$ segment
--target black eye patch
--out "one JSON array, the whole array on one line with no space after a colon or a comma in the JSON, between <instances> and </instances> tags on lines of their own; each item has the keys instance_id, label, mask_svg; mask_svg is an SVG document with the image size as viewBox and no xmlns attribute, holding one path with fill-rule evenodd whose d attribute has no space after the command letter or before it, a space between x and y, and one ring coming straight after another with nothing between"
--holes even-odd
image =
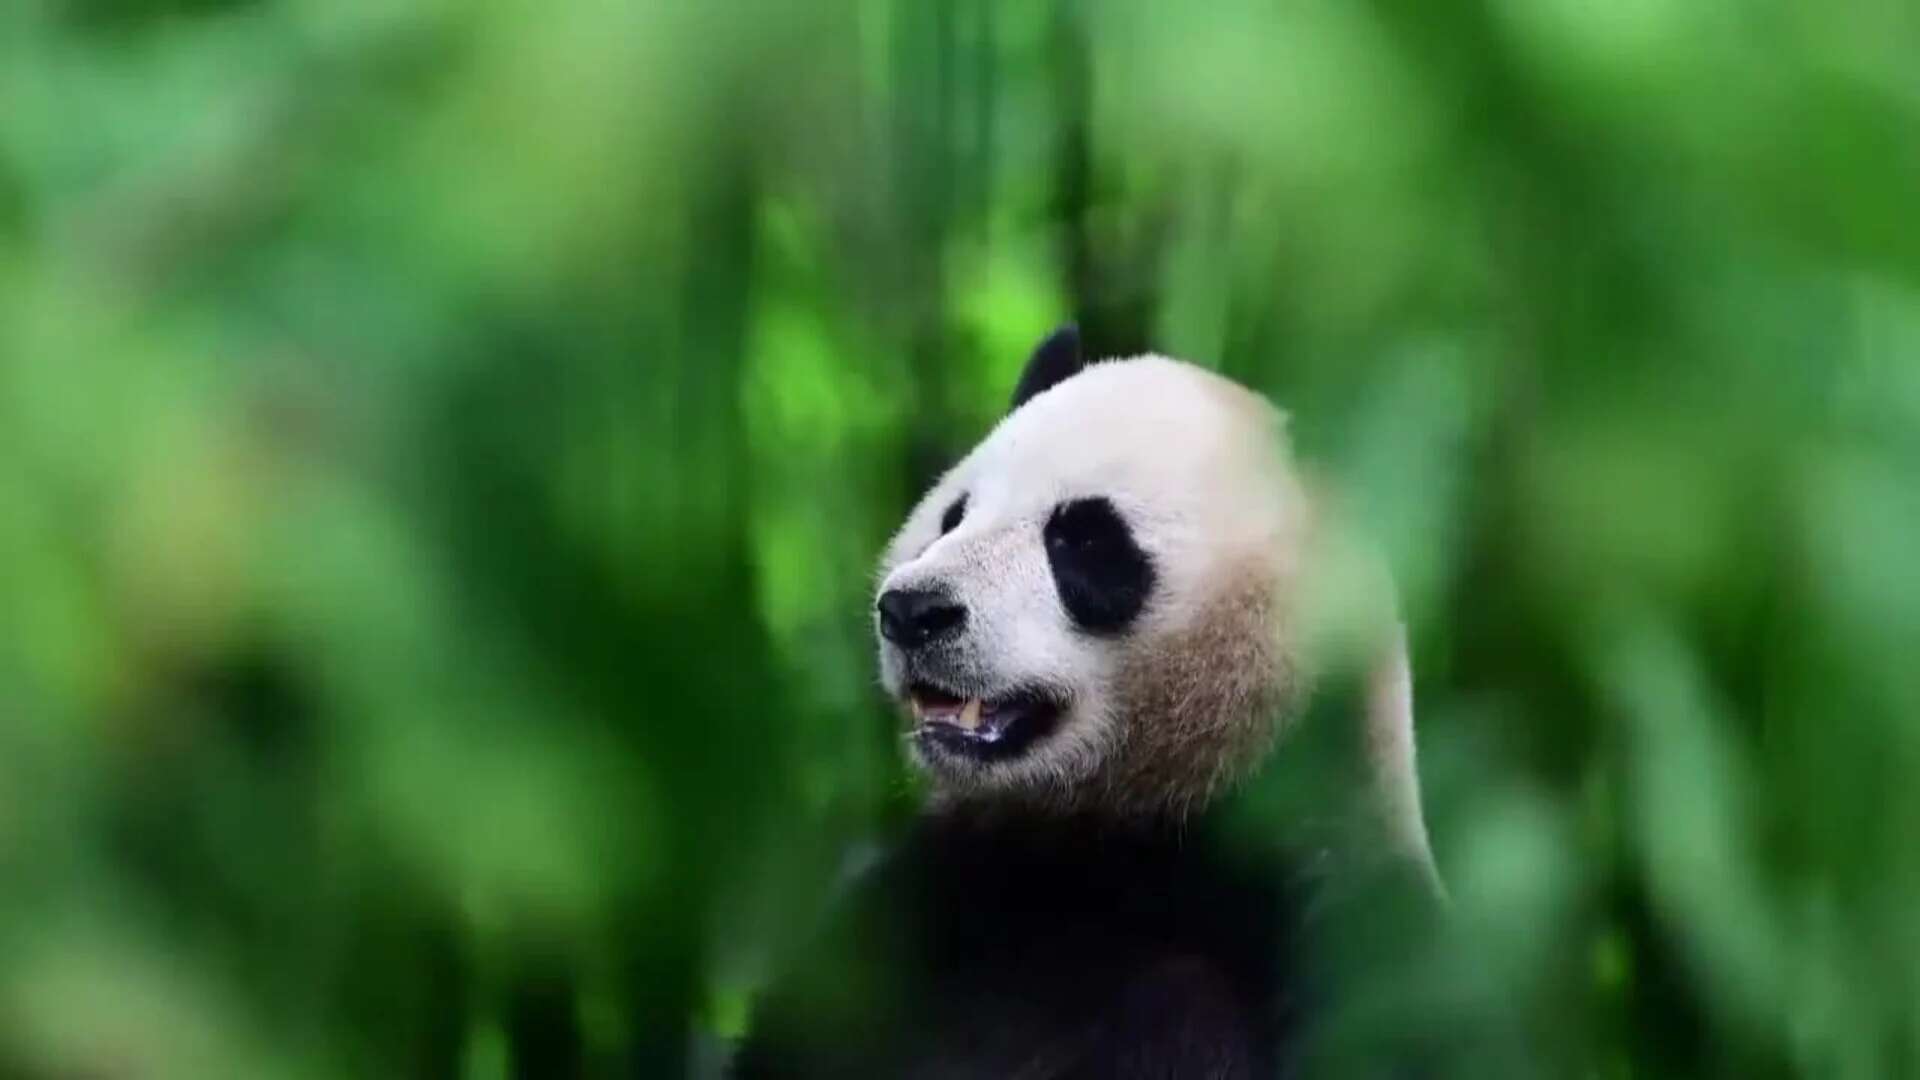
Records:
<instances>
[{"instance_id":1,"label":"black eye patch","mask_svg":"<svg viewBox=\"0 0 1920 1080\"><path fill-rule=\"evenodd\" d=\"M940 531L942 536L959 525L964 518L967 502L966 494L962 494L944 513L940 521Z\"/></svg>"},{"instance_id":2,"label":"black eye patch","mask_svg":"<svg viewBox=\"0 0 1920 1080\"><path fill-rule=\"evenodd\" d=\"M1098 497L1065 502L1055 508L1042 530L1046 551L1062 604L1077 625L1091 634L1117 635L1139 616L1153 587L1156 575L1150 557L1138 546L1124 518L1108 499Z\"/></svg>"}]
</instances>

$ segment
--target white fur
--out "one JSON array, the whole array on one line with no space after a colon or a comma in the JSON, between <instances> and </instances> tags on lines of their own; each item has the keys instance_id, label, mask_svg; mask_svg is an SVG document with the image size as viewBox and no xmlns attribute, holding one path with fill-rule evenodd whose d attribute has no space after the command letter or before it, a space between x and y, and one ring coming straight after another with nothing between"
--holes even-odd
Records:
<instances>
[{"instance_id":1,"label":"white fur","mask_svg":"<svg viewBox=\"0 0 1920 1080\"><path fill-rule=\"evenodd\" d=\"M1374 803L1379 809L1387 841L1398 854L1416 863L1438 895L1447 895L1433 859L1420 798L1413 725L1413 687L1404 629L1396 625L1369 679L1365 739L1370 775L1375 786Z\"/></svg>"},{"instance_id":2,"label":"white fur","mask_svg":"<svg viewBox=\"0 0 1920 1080\"><path fill-rule=\"evenodd\" d=\"M1226 379L1183 362L1154 356L1097 363L1013 411L977 448L935 484L884 555L880 589L943 585L970 611L964 646L971 693L988 697L1037 682L1069 690L1076 704L1056 735L1028 756L965 779L992 784L1042 779L1061 784L1084 780L1112 745L1117 719L1111 698L1123 644L1077 633L1059 602L1041 539L1041 528L1056 504L1078 497L1112 498L1155 565L1159 577L1147 610L1128 640L1183 627L1212 582L1251 563L1265 563L1294 546L1289 527L1302 506L1284 458L1281 415L1262 399ZM883 683L896 696L903 691L898 655L881 648ZM940 517L964 492L966 516L954 531L939 536ZM957 763L922 760L936 769Z\"/></svg>"},{"instance_id":3,"label":"white fur","mask_svg":"<svg viewBox=\"0 0 1920 1080\"><path fill-rule=\"evenodd\" d=\"M879 589L941 587L969 611L949 672L954 691L989 698L1036 684L1058 687L1073 701L1056 732L1017 760L985 766L936 754L919 756L942 796L1037 794L1056 804L1186 810L1255 764L1303 691L1298 580L1314 528L1308 500L1285 446L1283 416L1264 399L1223 377L1177 360L1150 356L1096 363L1012 411L968 456L939 480L905 522L882 558ZM1143 615L1125 633L1108 639L1077 631L1058 598L1041 535L1047 517L1062 501L1097 496L1111 499L1154 564L1157 579ZM1377 686L1367 734L1394 837L1426 846L1412 766L1411 708L1402 650ZM882 683L897 699L906 693L903 657L882 641ZM961 524L940 536L940 518L963 493L968 501Z\"/></svg>"}]
</instances>

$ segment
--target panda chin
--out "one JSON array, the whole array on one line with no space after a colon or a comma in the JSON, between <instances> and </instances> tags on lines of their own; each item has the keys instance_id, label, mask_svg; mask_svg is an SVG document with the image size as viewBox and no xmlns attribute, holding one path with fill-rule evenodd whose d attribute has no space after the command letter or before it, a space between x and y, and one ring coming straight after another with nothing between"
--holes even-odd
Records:
<instances>
[{"instance_id":1,"label":"panda chin","mask_svg":"<svg viewBox=\"0 0 1920 1080\"><path fill-rule=\"evenodd\" d=\"M908 701L916 724L909 734L925 753L949 755L981 762L1003 761L1018 757L1055 728L1064 709L1058 701L1036 693L1019 692L992 698L967 698L929 684L916 682L909 688Z\"/></svg>"}]
</instances>

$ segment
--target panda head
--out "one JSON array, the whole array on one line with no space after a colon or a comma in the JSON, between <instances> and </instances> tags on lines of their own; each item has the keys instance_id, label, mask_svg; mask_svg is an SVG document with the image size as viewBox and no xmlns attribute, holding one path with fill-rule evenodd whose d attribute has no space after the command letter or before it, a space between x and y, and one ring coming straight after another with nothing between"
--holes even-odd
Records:
<instances>
[{"instance_id":1,"label":"panda head","mask_svg":"<svg viewBox=\"0 0 1920 1080\"><path fill-rule=\"evenodd\" d=\"M1027 804L1122 814L1185 814L1261 759L1302 686L1290 608L1307 526L1307 504L1285 448L1282 416L1259 395L1199 367L1155 355L1082 364L1078 336L1070 327L1046 339L1030 361L1007 416L974 450L940 479L909 516L883 557L875 607L883 685L903 705L912 757L930 776L937 801Z\"/></svg>"}]
</instances>

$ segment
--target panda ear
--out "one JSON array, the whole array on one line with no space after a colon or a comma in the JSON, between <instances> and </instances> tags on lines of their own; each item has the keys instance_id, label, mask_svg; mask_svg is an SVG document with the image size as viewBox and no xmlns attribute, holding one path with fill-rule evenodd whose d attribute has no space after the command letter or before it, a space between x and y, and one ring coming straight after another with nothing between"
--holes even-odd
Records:
<instances>
[{"instance_id":1,"label":"panda ear","mask_svg":"<svg viewBox=\"0 0 1920 1080\"><path fill-rule=\"evenodd\" d=\"M1055 330L1038 345L1030 357L1013 395L1008 411L1016 409L1035 396L1074 375L1085 367L1078 326L1067 324Z\"/></svg>"}]
</instances>

